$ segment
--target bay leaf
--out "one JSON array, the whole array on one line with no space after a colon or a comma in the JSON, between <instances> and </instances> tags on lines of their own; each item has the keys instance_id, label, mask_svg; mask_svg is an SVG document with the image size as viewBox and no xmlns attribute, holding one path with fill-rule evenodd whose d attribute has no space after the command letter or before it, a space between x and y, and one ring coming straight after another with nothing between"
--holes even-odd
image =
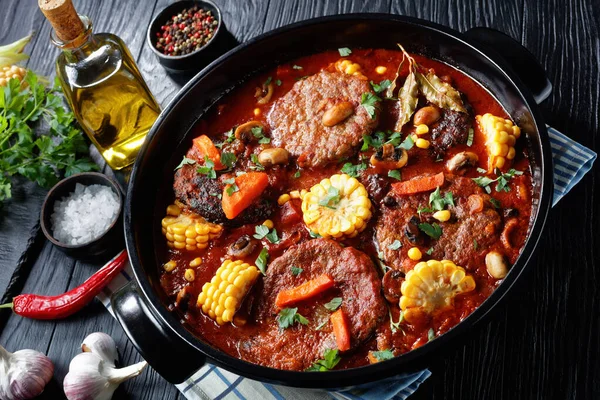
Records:
<instances>
[{"instance_id":1,"label":"bay leaf","mask_svg":"<svg viewBox=\"0 0 600 400\"><path fill-rule=\"evenodd\" d=\"M411 70L398 94L399 108L399 113L397 122L394 130L400 133L402 128L410 119L416 108L418 102L419 84L417 78L418 71Z\"/></svg>"},{"instance_id":2,"label":"bay leaf","mask_svg":"<svg viewBox=\"0 0 600 400\"><path fill-rule=\"evenodd\" d=\"M433 73L429 72L425 75L417 71L416 74L416 78L419 83L421 92L427 100L441 108L455 111L465 113L467 112L461 99L460 93L449 84L443 81Z\"/></svg>"}]
</instances>

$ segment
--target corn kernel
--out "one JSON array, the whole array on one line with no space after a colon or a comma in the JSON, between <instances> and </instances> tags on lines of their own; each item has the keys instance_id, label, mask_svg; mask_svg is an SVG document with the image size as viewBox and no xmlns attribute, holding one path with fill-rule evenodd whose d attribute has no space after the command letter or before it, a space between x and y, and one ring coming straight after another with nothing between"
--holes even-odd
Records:
<instances>
[{"instance_id":1,"label":"corn kernel","mask_svg":"<svg viewBox=\"0 0 600 400\"><path fill-rule=\"evenodd\" d=\"M176 268L177 264L176 261L172 260L169 261L163 265L163 269L167 272L171 272L172 271Z\"/></svg>"},{"instance_id":2,"label":"corn kernel","mask_svg":"<svg viewBox=\"0 0 600 400\"><path fill-rule=\"evenodd\" d=\"M273 221L269 219L266 220L261 224L267 227L269 229L273 229L274 225Z\"/></svg>"},{"instance_id":3,"label":"corn kernel","mask_svg":"<svg viewBox=\"0 0 600 400\"><path fill-rule=\"evenodd\" d=\"M438 211L433 214L433 218L434 218L441 222L445 222L449 220L451 216L451 212L448 210L440 210L442 211Z\"/></svg>"},{"instance_id":4,"label":"corn kernel","mask_svg":"<svg viewBox=\"0 0 600 400\"><path fill-rule=\"evenodd\" d=\"M192 269L186 269L184 273L184 279L189 282L193 282L195 279L195 271Z\"/></svg>"},{"instance_id":5,"label":"corn kernel","mask_svg":"<svg viewBox=\"0 0 600 400\"><path fill-rule=\"evenodd\" d=\"M413 247L409 249L407 253L408 256L411 260L416 261L420 260L422 257L422 253L419 248L415 247Z\"/></svg>"},{"instance_id":6,"label":"corn kernel","mask_svg":"<svg viewBox=\"0 0 600 400\"><path fill-rule=\"evenodd\" d=\"M376 72L376 73L380 74L384 74L387 70L388 69L384 66L378 66L378 68L377 66L375 70Z\"/></svg>"},{"instance_id":7,"label":"corn kernel","mask_svg":"<svg viewBox=\"0 0 600 400\"><path fill-rule=\"evenodd\" d=\"M197 267L201 265L202 263L202 258L198 257L196 257L190 262L189 266L192 267Z\"/></svg>"},{"instance_id":8,"label":"corn kernel","mask_svg":"<svg viewBox=\"0 0 600 400\"><path fill-rule=\"evenodd\" d=\"M261 109L259 108L255 108L253 111L254 116L260 116L261 114Z\"/></svg>"},{"instance_id":9,"label":"corn kernel","mask_svg":"<svg viewBox=\"0 0 600 400\"><path fill-rule=\"evenodd\" d=\"M177 205L173 204L167 207L167 215L175 216L176 217L180 215L181 211L181 210Z\"/></svg>"},{"instance_id":10,"label":"corn kernel","mask_svg":"<svg viewBox=\"0 0 600 400\"><path fill-rule=\"evenodd\" d=\"M427 140L422 138L418 138L415 142L415 144L418 148L425 149L429 148L430 144L431 143Z\"/></svg>"},{"instance_id":11,"label":"corn kernel","mask_svg":"<svg viewBox=\"0 0 600 400\"><path fill-rule=\"evenodd\" d=\"M415 131L417 135L421 135L425 134L429 132L429 127L425 124L421 124L417 126Z\"/></svg>"},{"instance_id":12,"label":"corn kernel","mask_svg":"<svg viewBox=\"0 0 600 400\"><path fill-rule=\"evenodd\" d=\"M510 147L506 156L507 159L510 160L514 159L516 153L514 147Z\"/></svg>"},{"instance_id":13,"label":"corn kernel","mask_svg":"<svg viewBox=\"0 0 600 400\"><path fill-rule=\"evenodd\" d=\"M294 199L299 199L301 198L300 193L298 190L294 190L289 193L291 198Z\"/></svg>"},{"instance_id":14,"label":"corn kernel","mask_svg":"<svg viewBox=\"0 0 600 400\"><path fill-rule=\"evenodd\" d=\"M282 194L278 199L278 203L279 205L283 205L289 201L291 197L289 194Z\"/></svg>"},{"instance_id":15,"label":"corn kernel","mask_svg":"<svg viewBox=\"0 0 600 400\"><path fill-rule=\"evenodd\" d=\"M354 63L346 67L344 72L349 75L351 75L357 72L361 69L360 65L356 63Z\"/></svg>"}]
</instances>

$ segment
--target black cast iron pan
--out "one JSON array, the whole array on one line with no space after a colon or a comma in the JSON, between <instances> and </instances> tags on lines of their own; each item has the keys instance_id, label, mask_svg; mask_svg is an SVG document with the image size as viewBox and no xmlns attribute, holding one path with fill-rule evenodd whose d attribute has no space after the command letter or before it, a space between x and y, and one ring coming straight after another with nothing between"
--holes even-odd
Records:
<instances>
[{"instance_id":1,"label":"black cast iron pan","mask_svg":"<svg viewBox=\"0 0 600 400\"><path fill-rule=\"evenodd\" d=\"M136 161L127 194L124 223L127 246L136 279L112 297L112 305L119 321L136 347L147 361L170 382L181 383L205 363L209 362L246 377L290 386L324 388L347 387L422 368L443 350L455 345L473 325L499 304L527 267L542 231L550 205L553 191L551 153L546 129L537 106L550 92L551 88L543 70L528 52L515 41L496 31L480 28L462 34L445 27L415 18L378 14L354 14L320 18L296 23L262 35L237 47L209 65L186 85L160 115ZM169 199L174 168L191 144L192 135L187 132L219 98L250 76L260 71L301 56L341 47L360 48L396 48L396 43L402 43L409 52L419 53L455 66L481 83L493 93L527 135L535 194L529 238L520 257L497 290L474 312L450 331L422 347L388 361L359 368L323 373L291 372L262 367L234 358L203 342L186 329L175 314L166 309L167 300L159 282L160 261L155 250L155 240L160 234L160 220ZM510 65L499 53L510 54Z\"/></svg>"}]
</instances>

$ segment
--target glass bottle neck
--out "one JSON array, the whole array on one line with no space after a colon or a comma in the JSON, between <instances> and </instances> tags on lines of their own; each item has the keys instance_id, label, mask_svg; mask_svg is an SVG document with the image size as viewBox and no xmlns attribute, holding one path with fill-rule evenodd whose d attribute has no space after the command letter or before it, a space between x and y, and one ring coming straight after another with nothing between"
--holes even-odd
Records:
<instances>
[{"instance_id":1,"label":"glass bottle neck","mask_svg":"<svg viewBox=\"0 0 600 400\"><path fill-rule=\"evenodd\" d=\"M90 19L86 16L80 14L80 18L83 24L84 28L81 34L71 41L62 41L53 30L51 33L51 42L63 51L64 56L67 62L76 62L84 59L90 55L98 46L92 30L93 25Z\"/></svg>"}]
</instances>

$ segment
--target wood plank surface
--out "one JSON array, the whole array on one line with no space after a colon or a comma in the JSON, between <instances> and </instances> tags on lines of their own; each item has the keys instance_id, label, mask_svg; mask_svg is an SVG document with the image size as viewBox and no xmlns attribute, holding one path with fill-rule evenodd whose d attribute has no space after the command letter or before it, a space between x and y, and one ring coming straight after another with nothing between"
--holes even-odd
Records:
<instances>
[{"instance_id":1,"label":"wood plank surface","mask_svg":"<svg viewBox=\"0 0 600 400\"><path fill-rule=\"evenodd\" d=\"M600 264L600 237L594 232L600 224L598 201L598 167L552 210L542 237L537 257L525 278L493 315L430 365L433 375L414 395L414 399L502 399L506 398L535 399L600 398L600 295L600 273L594 268ZM415 16L443 24L461 31L480 25L502 30L528 47L547 70L554 87L552 95L541 107L547 122L584 145L597 150L600 119L600 72L599 7L590 0L487 1L467 0L461 2L428 0L417 2L376 0L367 2L359 0L330 1L280 0L215 0L222 10L224 23L235 40L242 42L269 30L294 22L318 16L357 12L380 12ZM0 343L10 350L33 348L48 354L56 364L55 378L43 397L50 399L62 398L62 381L83 337L93 331L104 331L115 338L125 365L140 359L120 327L99 302L95 301L84 312L60 322L40 322L0 313ZM116 0L108 1L74 0L78 10L90 16L97 32L106 31L119 35L128 45L157 100L164 106L191 75L168 73L160 67L145 41L146 28L152 17L171 1L164 0L148 1ZM19 183L14 199L0 211L0 295L4 292L35 226L45 191L30 184ZM35 0L2 0L0 18L0 44L8 43L34 30L38 32L27 51L33 56L26 66L42 74L53 75L57 51L49 42L49 25L37 10ZM41 240L34 249L30 272L22 291L56 295L80 284L99 266L74 261ZM183 398L174 387L148 368L141 376L123 385L113 398L166 399Z\"/></svg>"}]
</instances>

